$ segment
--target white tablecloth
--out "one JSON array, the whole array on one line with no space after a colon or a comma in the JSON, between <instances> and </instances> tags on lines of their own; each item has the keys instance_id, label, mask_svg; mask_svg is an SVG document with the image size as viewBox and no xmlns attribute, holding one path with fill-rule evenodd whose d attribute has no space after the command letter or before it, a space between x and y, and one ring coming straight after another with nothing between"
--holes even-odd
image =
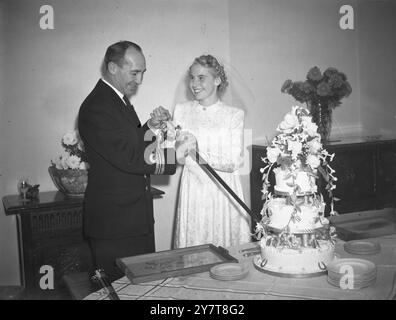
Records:
<instances>
[{"instance_id":1,"label":"white tablecloth","mask_svg":"<svg viewBox=\"0 0 396 320\"><path fill-rule=\"evenodd\" d=\"M262 300L297 299L328 300L332 299L345 300L359 300L374 299L378 300L395 299L396 291L396 234L368 240L381 243L381 252L375 255L352 255L345 252L343 248L344 242L339 240L336 246L336 253L341 258L351 257L369 260L375 263L377 267L377 279L375 284L369 287L357 290L344 290L327 283L327 275L309 278L287 278L270 275L257 270L254 266L252 261L254 256L244 258L239 250L257 245L252 243L236 247L229 248L229 253L249 268L249 274L244 279L235 281L222 281L211 278L209 272L205 272L181 277L175 277L138 284L131 284L126 276L112 283L121 300L183 299L228 300ZM103 289L86 296L86 300L99 300L108 299Z\"/></svg>"}]
</instances>

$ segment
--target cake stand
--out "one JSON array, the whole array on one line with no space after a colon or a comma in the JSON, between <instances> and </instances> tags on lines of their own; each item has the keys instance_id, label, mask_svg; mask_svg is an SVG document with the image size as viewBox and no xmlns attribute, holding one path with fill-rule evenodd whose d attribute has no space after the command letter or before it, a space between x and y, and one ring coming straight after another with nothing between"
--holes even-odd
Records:
<instances>
[{"instance_id":1,"label":"cake stand","mask_svg":"<svg viewBox=\"0 0 396 320\"><path fill-rule=\"evenodd\" d=\"M272 267L263 261L260 254L257 254L253 259L253 263L255 268L260 271L268 274L280 277L295 278L305 278L321 276L327 274L327 269L325 265L321 266L318 265L317 268L313 268L309 270L303 270L305 269L295 271L286 269L283 270L279 268Z\"/></svg>"}]
</instances>

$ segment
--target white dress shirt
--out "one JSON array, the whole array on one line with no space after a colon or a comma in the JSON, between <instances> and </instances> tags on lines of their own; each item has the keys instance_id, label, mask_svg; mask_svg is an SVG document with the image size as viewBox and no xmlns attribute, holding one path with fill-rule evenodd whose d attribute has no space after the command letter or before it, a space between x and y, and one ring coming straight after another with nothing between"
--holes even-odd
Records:
<instances>
[{"instance_id":1,"label":"white dress shirt","mask_svg":"<svg viewBox=\"0 0 396 320\"><path fill-rule=\"evenodd\" d=\"M123 94L111 84L106 80L104 78L100 79L105 83L111 88L115 91L115 92L120 98L124 104L125 106L126 104L124 100L123 101L124 95L125 94Z\"/></svg>"}]
</instances>

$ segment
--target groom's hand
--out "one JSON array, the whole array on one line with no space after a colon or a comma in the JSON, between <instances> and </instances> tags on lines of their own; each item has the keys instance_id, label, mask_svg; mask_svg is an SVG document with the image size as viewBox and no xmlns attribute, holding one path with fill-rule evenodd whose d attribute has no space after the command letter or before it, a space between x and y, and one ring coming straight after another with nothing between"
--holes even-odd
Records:
<instances>
[{"instance_id":1,"label":"groom's hand","mask_svg":"<svg viewBox=\"0 0 396 320\"><path fill-rule=\"evenodd\" d=\"M164 130L167 128L166 121L170 120L171 119L171 115L169 111L161 106L157 107L157 109L156 107L150 115L151 117L149 120L149 127L155 129L159 129Z\"/></svg>"}]
</instances>

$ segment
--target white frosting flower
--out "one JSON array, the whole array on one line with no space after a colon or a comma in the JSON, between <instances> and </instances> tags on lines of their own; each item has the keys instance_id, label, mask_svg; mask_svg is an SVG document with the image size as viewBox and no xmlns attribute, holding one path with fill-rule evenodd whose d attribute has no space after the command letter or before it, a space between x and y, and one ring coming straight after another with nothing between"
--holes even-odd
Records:
<instances>
[{"instance_id":1,"label":"white frosting flower","mask_svg":"<svg viewBox=\"0 0 396 320\"><path fill-rule=\"evenodd\" d=\"M318 168L320 164L320 160L317 156L313 155L308 155L307 160L307 164L313 169L314 169Z\"/></svg>"},{"instance_id":2,"label":"white frosting flower","mask_svg":"<svg viewBox=\"0 0 396 320\"><path fill-rule=\"evenodd\" d=\"M82 141L81 140L79 141L77 146L78 150L83 151L84 151L84 145Z\"/></svg>"},{"instance_id":3,"label":"white frosting flower","mask_svg":"<svg viewBox=\"0 0 396 320\"><path fill-rule=\"evenodd\" d=\"M288 144L288 150L292 152L292 158L295 159L296 159L298 155L302 150L302 143L298 141L289 141Z\"/></svg>"},{"instance_id":4,"label":"white frosting flower","mask_svg":"<svg viewBox=\"0 0 396 320\"><path fill-rule=\"evenodd\" d=\"M75 131L71 131L64 134L64 136L62 138L62 142L66 145L75 145L78 141L77 132Z\"/></svg>"},{"instance_id":5,"label":"white frosting flower","mask_svg":"<svg viewBox=\"0 0 396 320\"><path fill-rule=\"evenodd\" d=\"M312 122L311 118L312 119L310 116L301 116L301 121L304 127L305 126L306 126L308 122Z\"/></svg>"},{"instance_id":6,"label":"white frosting flower","mask_svg":"<svg viewBox=\"0 0 396 320\"><path fill-rule=\"evenodd\" d=\"M80 165L81 161L81 160L78 156L72 155L66 160L67 165L72 169L78 169Z\"/></svg>"},{"instance_id":7,"label":"white frosting flower","mask_svg":"<svg viewBox=\"0 0 396 320\"><path fill-rule=\"evenodd\" d=\"M291 132L299 125L299 121L298 118L292 110L292 113L287 113L284 118L284 119L279 125L277 129L279 131L283 131L286 133Z\"/></svg>"},{"instance_id":8,"label":"white frosting flower","mask_svg":"<svg viewBox=\"0 0 396 320\"><path fill-rule=\"evenodd\" d=\"M301 168L302 164L300 160L296 160L294 164L295 166L295 168Z\"/></svg>"},{"instance_id":9,"label":"white frosting flower","mask_svg":"<svg viewBox=\"0 0 396 320\"><path fill-rule=\"evenodd\" d=\"M293 115L297 115L297 111L302 108L303 107L301 107L297 105L293 106L292 105L292 109L291 114Z\"/></svg>"},{"instance_id":10,"label":"white frosting flower","mask_svg":"<svg viewBox=\"0 0 396 320\"><path fill-rule=\"evenodd\" d=\"M307 133L309 136L313 137L317 135L318 126L314 123L312 122L312 118L307 116L303 116L302 118L302 122L304 129Z\"/></svg>"},{"instance_id":11,"label":"white frosting flower","mask_svg":"<svg viewBox=\"0 0 396 320\"><path fill-rule=\"evenodd\" d=\"M267 156L268 160L272 163L274 163L276 162L278 157L281 152L278 147L268 147L267 150Z\"/></svg>"},{"instance_id":12,"label":"white frosting flower","mask_svg":"<svg viewBox=\"0 0 396 320\"><path fill-rule=\"evenodd\" d=\"M317 134L318 127L315 123L311 122L308 122L306 128L307 134L312 137L315 137Z\"/></svg>"},{"instance_id":13,"label":"white frosting flower","mask_svg":"<svg viewBox=\"0 0 396 320\"><path fill-rule=\"evenodd\" d=\"M89 164L86 162L82 161L79 166L80 171L81 170L85 170L89 169Z\"/></svg>"},{"instance_id":14,"label":"white frosting flower","mask_svg":"<svg viewBox=\"0 0 396 320\"><path fill-rule=\"evenodd\" d=\"M322 145L319 141L318 139L314 139L310 141L307 144L309 148L309 152L312 153L317 154L315 153L319 152L322 147Z\"/></svg>"}]
</instances>

